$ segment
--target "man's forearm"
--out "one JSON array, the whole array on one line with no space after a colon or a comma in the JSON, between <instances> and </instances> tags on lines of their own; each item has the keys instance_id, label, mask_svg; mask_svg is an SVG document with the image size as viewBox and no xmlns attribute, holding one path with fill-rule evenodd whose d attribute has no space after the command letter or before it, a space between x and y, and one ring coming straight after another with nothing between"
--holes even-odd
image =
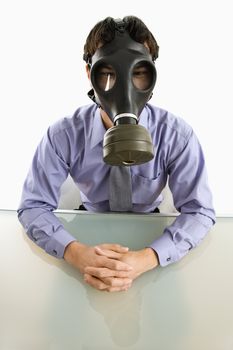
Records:
<instances>
[{"instance_id":1,"label":"man's forearm","mask_svg":"<svg viewBox=\"0 0 233 350\"><path fill-rule=\"evenodd\" d=\"M164 233L149 246L157 252L159 260L161 266L165 266L171 263L177 262L186 255L189 251L197 246L204 238L207 234L211 228L213 224L213 220L209 217L197 213L195 214L183 213L179 215L169 227L165 228Z\"/></svg>"},{"instance_id":2,"label":"man's forearm","mask_svg":"<svg viewBox=\"0 0 233 350\"><path fill-rule=\"evenodd\" d=\"M65 247L71 242L75 241L75 238L67 231L66 231L61 222L56 216L53 211L38 207L33 208L18 209L18 217L20 222L24 228L28 236L33 242L44 250L49 254L57 258L63 258L64 254Z\"/></svg>"}]
</instances>

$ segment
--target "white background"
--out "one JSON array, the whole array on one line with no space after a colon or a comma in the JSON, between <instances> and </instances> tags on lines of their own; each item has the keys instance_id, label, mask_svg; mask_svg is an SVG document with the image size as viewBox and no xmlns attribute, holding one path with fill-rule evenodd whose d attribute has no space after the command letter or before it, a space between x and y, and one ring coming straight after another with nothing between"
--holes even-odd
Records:
<instances>
[{"instance_id":1,"label":"white background","mask_svg":"<svg viewBox=\"0 0 233 350\"><path fill-rule=\"evenodd\" d=\"M233 140L231 121L233 117L232 98L233 69L232 36L233 31L231 1L197 0L188 1L182 0L134 1L128 0L84 2L71 0L2 0L0 4L0 114L1 122L0 153L1 168L0 189L0 209L16 209L20 198L22 186L37 145L49 125L62 117L72 114L78 106L89 103L86 93L90 87L85 74L85 64L82 58L84 42L91 28L100 20L108 16L117 17L128 15L135 15L141 18L153 33L160 47L159 58L156 63L158 78L152 103L181 117L191 124L203 147L206 158L210 184L214 197L214 203L217 214L233 214L232 160Z\"/></svg>"}]
</instances>

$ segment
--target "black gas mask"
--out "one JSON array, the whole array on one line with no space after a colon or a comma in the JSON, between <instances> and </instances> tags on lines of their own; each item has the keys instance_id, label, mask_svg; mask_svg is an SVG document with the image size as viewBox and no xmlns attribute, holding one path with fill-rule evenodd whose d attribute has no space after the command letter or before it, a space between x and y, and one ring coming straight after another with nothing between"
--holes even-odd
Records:
<instances>
[{"instance_id":1,"label":"black gas mask","mask_svg":"<svg viewBox=\"0 0 233 350\"><path fill-rule=\"evenodd\" d=\"M153 147L151 137L146 128L138 124L140 114L148 100L150 99L156 80L156 70L151 56L148 50L144 45L134 41L124 29L124 22L116 22L116 27L115 38L109 43L98 49L92 57L90 72L91 81L94 91L94 100L108 115L114 123L114 126L108 129L105 135L103 145L103 157L105 162L111 165L136 165L150 161L154 156Z\"/></svg>"}]
</instances>

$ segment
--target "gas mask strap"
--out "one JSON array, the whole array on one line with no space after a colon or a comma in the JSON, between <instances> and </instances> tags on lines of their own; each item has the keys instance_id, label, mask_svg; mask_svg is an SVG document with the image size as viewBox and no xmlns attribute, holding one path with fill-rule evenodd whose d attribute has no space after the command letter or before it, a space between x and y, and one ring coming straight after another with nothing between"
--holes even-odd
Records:
<instances>
[{"instance_id":1,"label":"gas mask strap","mask_svg":"<svg viewBox=\"0 0 233 350\"><path fill-rule=\"evenodd\" d=\"M121 32L119 33L123 33L125 30L125 23L122 19L118 18L116 19L114 19L115 25L115 30Z\"/></svg>"},{"instance_id":2,"label":"gas mask strap","mask_svg":"<svg viewBox=\"0 0 233 350\"><path fill-rule=\"evenodd\" d=\"M101 106L96 100L95 93L94 95L94 91L92 88L87 94L90 99L95 103L96 103L98 107L102 107Z\"/></svg>"},{"instance_id":3,"label":"gas mask strap","mask_svg":"<svg viewBox=\"0 0 233 350\"><path fill-rule=\"evenodd\" d=\"M153 94L153 91L149 97L147 102L152 98Z\"/></svg>"}]
</instances>

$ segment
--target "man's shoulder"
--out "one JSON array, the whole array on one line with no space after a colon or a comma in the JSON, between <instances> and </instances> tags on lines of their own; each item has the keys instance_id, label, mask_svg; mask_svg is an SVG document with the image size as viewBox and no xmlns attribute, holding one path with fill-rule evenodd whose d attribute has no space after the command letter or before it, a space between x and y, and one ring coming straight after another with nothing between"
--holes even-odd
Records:
<instances>
[{"instance_id":1,"label":"man's shoulder","mask_svg":"<svg viewBox=\"0 0 233 350\"><path fill-rule=\"evenodd\" d=\"M183 118L176 115L172 113L167 110L157 106L148 103L146 107L149 114L149 118L151 126L154 126L157 131L157 132L176 133L185 138L189 137L192 132L192 128Z\"/></svg>"},{"instance_id":2,"label":"man's shoulder","mask_svg":"<svg viewBox=\"0 0 233 350\"><path fill-rule=\"evenodd\" d=\"M50 130L50 134L54 136L59 133L68 133L73 131L77 132L78 131L83 130L91 124L93 120L97 107L95 104L89 104L80 107L71 115L58 119L54 124L50 125L49 130Z\"/></svg>"}]
</instances>

